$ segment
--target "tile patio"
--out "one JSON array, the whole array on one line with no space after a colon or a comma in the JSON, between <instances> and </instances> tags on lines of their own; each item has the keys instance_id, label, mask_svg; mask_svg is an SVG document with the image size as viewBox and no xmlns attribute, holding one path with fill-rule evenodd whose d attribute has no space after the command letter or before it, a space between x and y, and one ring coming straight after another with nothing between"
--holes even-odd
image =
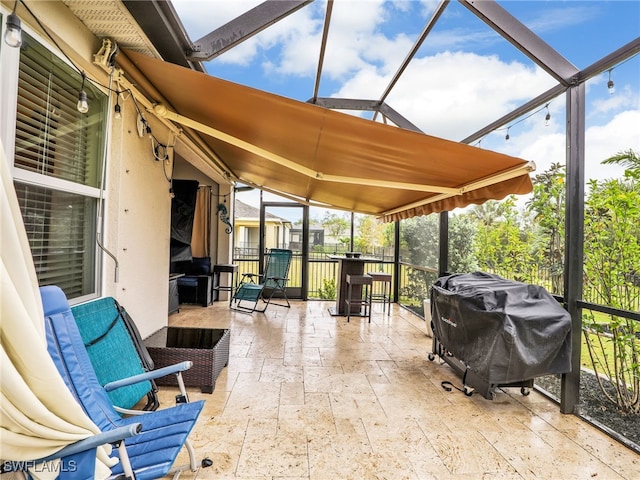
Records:
<instances>
[{"instance_id":1,"label":"tile patio","mask_svg":"<svg viewBox=\"0 0 640 480\"><path fill-rule=\"evenodd\" d=\"M230 360L218 379L213 394L202 394L198 388L189 388L191 400L205 398L207 404L192 436L198 455L210 457L215 464L194 474L186 473L180 478L215 479L286 479L291 480L368 479L454 480L496 479L640 479L640 456L575 416L560 414L559 407L535 391L523 397L519 388L498 390L492 402L476 394L470 398L455 390L447 392L439 384L446 379L459 386L460 380L446 364L426 359L431 343L421 319L394 304L391 315L382 315L380 305L375 305L371 324L360 318L331 317L328 312L329 302L293 302L291 309L271 305L265 314L250 315L229 311L227 302L218 302L207 308L182 305L180 312L170 316L170 325L231 329ZM161 387L161 401L169 406L176 392L171 388Z\"/></svg>"}]
</instances>

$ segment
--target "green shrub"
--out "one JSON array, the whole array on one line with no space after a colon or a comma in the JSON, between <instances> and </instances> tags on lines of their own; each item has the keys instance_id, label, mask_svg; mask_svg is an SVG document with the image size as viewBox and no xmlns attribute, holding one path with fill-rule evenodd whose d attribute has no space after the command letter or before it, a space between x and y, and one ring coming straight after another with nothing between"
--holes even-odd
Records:
<instances>
[{"instance_id":1,"label":"green shrub","mask_svg":"<svg viewBox=\"0 0 640 480\"><path fill-rule=\"evenodd\" d=\"M334 278L328 279L322 279L323 285L318 288L318 294L320 299L327 300L336 300L336 282Z\"/></svg>"}]
</instances>

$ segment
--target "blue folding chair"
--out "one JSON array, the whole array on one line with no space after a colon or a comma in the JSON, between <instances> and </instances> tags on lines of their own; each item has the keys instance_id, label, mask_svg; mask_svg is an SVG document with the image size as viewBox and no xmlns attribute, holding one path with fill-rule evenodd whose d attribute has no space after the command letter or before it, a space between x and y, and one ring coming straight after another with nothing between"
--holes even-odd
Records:
<instances>
[{"instance_id":1,"label":"blue folding chair","mask_svg":"<svg viewBox=\"0 0 640 480\"><path fill-rule=\"evenodd\" d=\"M256 311L261 312L265 312L274 297L279 298L285 298L286 304L272 302L276 305L290 307L290 304L286 292L286 285L288 281L288 274L292 257L292 251L287 249L278 249L274 248L269 250L267 255L266 266L263 274L243 273L240 282L233 295L231 308L237 310L248 313L252 313ZM265 303L264 308L260 309L256 307L261 299Z\"/></svg>"},{"instance_id":2,"label":"blue folding chair","mask_svg":"<svg viewBox=\"0 0 640 480\"><path fill-rule=\"evenodd\" d=\"M112 469L112 479L122 475L139 480L154 479L170 474L176 479L185 470L197 471L198 467L195 458L195 453L188 441L188 436L193 428L204 405L204 401L182 403L170 408L149 412L139 411L140 415L122 418L114 408L106 391L137 381L143 381L170 374L177 374L188 365L168 367L109 384L103 387L99 383L64 293L57 286L47 286L40 289L45 317L45 328L49 353L66 384L86 413L102 432L109 432L122 427L140 429L139 433L124 440L112 454L121 460ZM187 448L190 460L189 465L173 467L174 462L183 446ZM210 466L210 460L204 459L201 466Z\"/></svg>"}]
</instances>

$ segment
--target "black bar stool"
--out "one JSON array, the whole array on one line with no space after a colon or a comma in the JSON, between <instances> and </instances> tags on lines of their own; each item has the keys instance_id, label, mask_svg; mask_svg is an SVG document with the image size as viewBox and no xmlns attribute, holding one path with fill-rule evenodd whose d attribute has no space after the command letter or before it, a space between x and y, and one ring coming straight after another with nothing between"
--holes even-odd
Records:
<instances>
[{"instance_id":1,"label":"black bar stool","mask_svg":"<svg viewBox=\"0 0 640 480\"><path fill-rule=\"evenodd\" d=\"M391 285L392 275L384 272L368 272L368 275L372 277L371 302L382 302L383 308L383 314L385 311L385 307L388 307L387 313L390 314L391 306ZM376 288L376 283L379 286Z\"/></svg>"},{"instance_id":2,"label":"black bar stool","mask_svg":"<svg viewBox=\"0 0 640 480\"><path fill-rule=\"evenodd\" d=\"M229 292L229 305L231 306L236 279L236 274L239 266L235 264L215 264L213 269L214 277L213 286L212 290L218 293L214 297L213 295L214 301L219 301L220 292L223 291ZM221 273L226 273L230 274L229 284L221 285Z\"/></svg>"},{"instance_id":3,"label":"black bar stool","mask_svg":"<svg viewBox=\"0 0 640 480\"><path fill-rule=\"evenodd\" d=\"M346 274L347 296L345 300L345 304L347 313L347 320L349 323L352 310L352 306L358 309L354 311L360 316L368 317L369 324L371 321L371 295L372 277L366 274L362 275L358 275Z\"/></svg>"}]
</instances>

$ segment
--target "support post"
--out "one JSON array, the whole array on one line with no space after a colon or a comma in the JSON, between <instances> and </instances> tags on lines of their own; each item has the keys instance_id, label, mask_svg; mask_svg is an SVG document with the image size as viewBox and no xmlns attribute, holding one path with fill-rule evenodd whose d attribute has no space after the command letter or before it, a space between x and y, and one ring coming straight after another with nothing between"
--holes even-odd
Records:
<instances>
[{"instance_id":1,"label":"support post","mask_svg":"<svg viewBox=\"0 0 640 480\"><path fill-rule=\"evenodd\" d=\"M392 301L393 303L399 302L399 291L401 270L400 261L400 221L396 220L394 223L394 270L392 290L393 291L392 296L393 296Z\"/></svg>"},{"instance_id":2,"label":"support post","mask_svg":"<svg viewBox=\"0 0 640 480\"><path fill-rule=\"evenodd\" d=\"M580 388L579 383L580 378L582 327L581 309L578 304L583 292L583 253L584 231L584 198L585 184L584 180L585 160L585 83L571 87L567 92L566 106L567 165L566 188L565 239L564 302L572 320L571 335L572 350L571 357L572 372L562 375L561 390L561 413L574 413L579 401Z\"/></svg>"},{"instance_id":3,"label":"support post","mask_svg":"<svg viewBox=\"0 0 640 480\"><path fill-rule=\"evenodd\" d=\"M440 212L439 239L439 259L438 266L439 276L444 276L449 269L448 261L449 243L449 235L448 225L449 215L447 211Z\"/></svg>"}]
</instances>

